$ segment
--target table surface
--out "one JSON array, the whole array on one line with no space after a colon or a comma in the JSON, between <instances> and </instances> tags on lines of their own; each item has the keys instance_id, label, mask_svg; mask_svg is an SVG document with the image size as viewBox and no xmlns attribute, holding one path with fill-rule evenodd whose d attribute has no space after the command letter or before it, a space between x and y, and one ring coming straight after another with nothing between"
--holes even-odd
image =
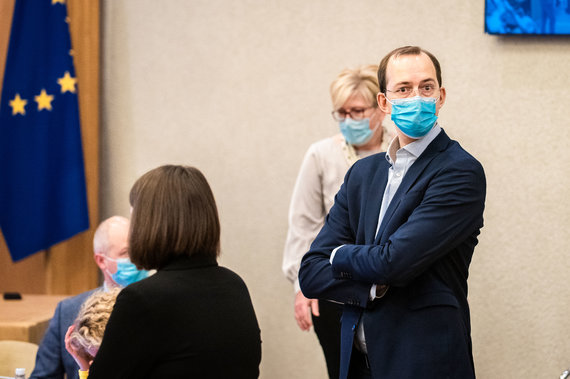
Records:
<instances>
[{"instance_id":1,"label":"table surface","mask_svg":"<svg viewBox=\"0 0 570 379\"><path fill-rule=\"evenodd\" d=\"M30 342L39 343L48 325L49 321L52 317L58 303L67 297L63 295L35 295L23 294L21 300L8 300L0 299L0 340L12 339Z\"/></svg>"}]
</instances>

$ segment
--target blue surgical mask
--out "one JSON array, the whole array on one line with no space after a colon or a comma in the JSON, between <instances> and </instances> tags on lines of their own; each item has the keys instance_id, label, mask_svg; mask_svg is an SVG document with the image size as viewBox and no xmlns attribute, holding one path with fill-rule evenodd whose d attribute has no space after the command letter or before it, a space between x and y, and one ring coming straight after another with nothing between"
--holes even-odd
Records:
<instances>
[{"instance_id":1,"label":"blue surgical mask","mask_svg":"<svg viewBox=\"0 0 570 379\"><path fill-rule=\"evenodd\" d=\"M361 120L354 120L348 117L341 121L339 123L340 130L346 141L348 143L352 145L362 145L366 143L371 139L373 132L370 128L369 122L370 120L369 118L365 118Z\"/></svg>"},{"instance_id":2,"label":"blue surgical mask","mask_svg":"<svg viewBox=\"0 0 570 379\"><path fill-rule=\"evenodd\" d=\"M117 266L117 270L115 274L110 274L112 279L120 286L125 287L129 285L145 278L149 275L148 271L144 270L138 270L134 264L128 258L124 258L114 259L109 257L105 257L105 258L116 262Z\"/></svg>"},{"instance_id":3,"label":"blue surgical mask","mask_svg":"<svg viewBox=\"0 0 570 379\"><path fill-rule=\"evenodd\" d=\"M426 135L433 127L438 117L436 115L436 103L438 99L429 97L414 96L416 97L408 98L387 100L392 106L391 118L402 133L411 138L417 139Z\"/></svg>"}]
</instances>

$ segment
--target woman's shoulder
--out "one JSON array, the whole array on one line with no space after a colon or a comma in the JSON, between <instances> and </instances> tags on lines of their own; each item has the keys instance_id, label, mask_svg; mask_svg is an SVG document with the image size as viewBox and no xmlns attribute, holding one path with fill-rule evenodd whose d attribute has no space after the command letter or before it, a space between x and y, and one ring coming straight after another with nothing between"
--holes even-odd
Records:
<instances>
[{"instance_id":1,"label":"woman's shoulder","mask_svg":"<svg viewBox=\"0 0 570 379\"><path fill-rule=\"evenodd\" d=\"M311 144L308 151L321 151L328 152L326 151L336 150L340 151L341 147L345 143L341 133L339 133L332 136L327 137L317 141Z\"/></svg>"},{"instance_id":2,"label":"woman's shoulder","mask_svg":"<svg viewBox=\"0 0 570 379\"><path fill-rule=\"evenodd\" d=\"M341 134L337 134L320 140L313 143L309 147L305 156L305 160L310 159L317 161L321 165L329 167L331 163L339 162L343 162L346 160L343 148L345 141Z\"/></svg>"},{"instance_id":3,"label":"woman's shoulder","mask_svg":"<svg viewBox=\"0 0 570 379\"><path fill-rule=\"evenodd\" d=\"M240 284L246 287L247 287L245 282L241 276L232 270L226 267L222 266L218 266L216 269L218 275L225 277L228 280L233 282L237 284Z\"/></svg>"},{"instance_id":4,"label":"woman's shoulder","mask_svg":"<svg viewBox=\"0 0 570 379\"><path fill-rule=\"evenodd\" d=\"M180 287L185 285L194 286L197 282L210 281L214 281L222 279L227 282L232 282L238 285L241 283L245 284L242 278L236 273L230 269L216 264L207 264L209 265L187 266L180 266L175 269L163 269L159 270L154 274L138 282L132 284L125 288L131 293L150 292L160 292L166 287L170 287L176 284Z\"/></svg>"}]
</instances>

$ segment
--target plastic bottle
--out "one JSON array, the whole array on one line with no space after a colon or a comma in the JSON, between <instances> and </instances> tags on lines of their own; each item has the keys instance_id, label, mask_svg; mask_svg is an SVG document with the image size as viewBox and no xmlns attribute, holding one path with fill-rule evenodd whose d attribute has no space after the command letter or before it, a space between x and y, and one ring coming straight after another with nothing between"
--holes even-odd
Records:
<instances>
[{"instance_id":1,"label":"plastic bottle","mask_svg":"<svg viewBox=\"0 0 570 379\"><path fill-rule=\"evenodd\" d=\"M25 368L16 368L15 372L15 376L14 379L26 379L25 372Z\"/></svg>"}]
</instances>

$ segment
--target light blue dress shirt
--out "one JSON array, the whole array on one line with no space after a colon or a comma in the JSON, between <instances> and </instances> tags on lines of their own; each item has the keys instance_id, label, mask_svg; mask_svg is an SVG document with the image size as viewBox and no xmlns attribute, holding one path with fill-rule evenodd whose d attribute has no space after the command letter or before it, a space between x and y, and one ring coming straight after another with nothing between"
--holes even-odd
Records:
<instances>
[{"instance_id":1,"label":"light blue dress shirt","mask_svg":"<svg viewBox=\"0 0 570 379\"><path fill-rule=\"evenodd\" d=\"M410 143L401 148L398 137L394 138L389 145L388 150L385 156L390 166L388 173L388 181L383 196L375 236L377 236L384 216L391 202L405 175L409 169L417 159L425 150L430 143L435 139L442 129L436 121L434 126L425 136ZM363 324L359 323L357 330L357 346L362 352L367 353ZM370 295L371 301L375 298L377 285L373 284L371 288ZM337 251L343 246L339 246L333 250L330 260L331 264Z\"/></svg>"}]
</instances>

